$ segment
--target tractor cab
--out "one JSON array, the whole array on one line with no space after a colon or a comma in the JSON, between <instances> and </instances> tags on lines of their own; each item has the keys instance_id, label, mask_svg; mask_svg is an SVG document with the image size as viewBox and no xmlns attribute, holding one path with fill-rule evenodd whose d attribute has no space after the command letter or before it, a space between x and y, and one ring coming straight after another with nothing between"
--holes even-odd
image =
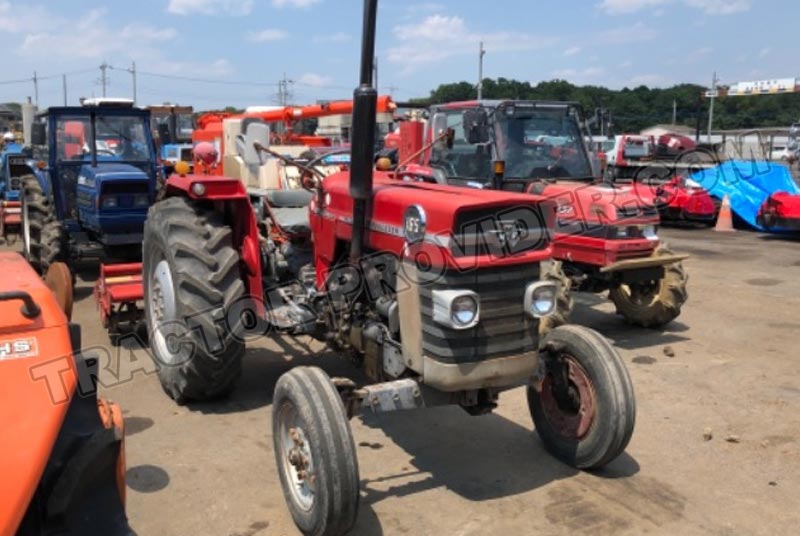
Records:
<instances>
[{"instance_id":1,"label":"tractor cab","mask_svg":"<svg viewBox=\"0 0 800 536\"><path fill-rule=\"evenodd\" d=\"M52 261L105 256L109 248L119 247L130 248L141 243L143 223L156 192L156 157L150 127L150 111L133 108L132 101L112 100L86 100L82 106L51 108L35 117L32 127L33 156L37 161L33 176L26 180L23 202L23 232L28 259L43 269Z\"/></svg>"},{"instance_id":2,"label":"tractor cab","mask_svg":"<svg viewBox=\"0 0 800 536\"><path fill-rule=\"evenodd\" d=\"M195 127L193 106L181 106L169 104L149 106L147 110L151 111L153 135L158 147L158 154L161 162L165 169L165 175L169 176L174 169L175 164L181 161L187 163L191 169L193 165L192 148L193 150L192 135Z\"/></svg>"}]
</instances>

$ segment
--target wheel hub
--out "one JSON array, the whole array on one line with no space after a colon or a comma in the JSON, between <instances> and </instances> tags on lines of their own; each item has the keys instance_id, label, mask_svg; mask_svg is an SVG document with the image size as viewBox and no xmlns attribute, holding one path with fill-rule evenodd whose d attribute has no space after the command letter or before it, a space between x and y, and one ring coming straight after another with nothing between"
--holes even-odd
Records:
<instances>
[{"instance_id":1,"label":"wheel hub","mask_svg":"<svg viewBox=\"0 0 800 536\"><path fill-rule=\"evenodd\" d=\"M282 469L288 481L290 492L295 503L301 508L307 511L313 507L316 490L316 476L314 460L307 437L296 409L287 403L279 410L280 438Z\"/></svg>"},{"instance_id":2,"label":"wheel hub","mask_svg":"<svg viewBox=\"0 0 800 536\"><path fill-rule=\"evenodd\" d=\"M572 356L565 355L558 358L560 362L560 366L553 367L552 371L546 375L541 387L541 399L544 412L549 422L560 435L568 439L581 439L588 433L594 420L596 408L595 391L591 380L586 372ZM558 374L562 374L561 378L553 377Z\"/></svg>"},{"instance_id":3,"label":"wheel hub","mask_svg":"<svg viewBox=\"0 0 800 536\"><path fill-rule=\"evenodd\" d=\"M630 298L631 302L638 306L646 307L652 304L656 300L659 289L659 281L654 281L649 283L630 285L622 285L622 288Z\"/></svg>"},{"instance_id":4,"label":"wheel hub","mask_svg":"<svg viewBox=\"0 0 800 536\"><path fill-rule=\"evenodd\" d=\"M175 363L179 349L175 344L174 326L169 324L177 320L177 311L175 293L171 271L167 259L163 259L155 265L149 276L149 295L147 300L148 314L150 321L150 333L154 344L154 348L161 360L168 365Z\"/></svg>"}]
</instances>

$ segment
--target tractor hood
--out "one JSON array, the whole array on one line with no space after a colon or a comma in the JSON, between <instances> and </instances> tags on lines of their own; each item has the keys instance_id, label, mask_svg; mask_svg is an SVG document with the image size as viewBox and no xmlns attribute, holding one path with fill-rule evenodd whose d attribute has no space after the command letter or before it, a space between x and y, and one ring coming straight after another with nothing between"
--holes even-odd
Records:
<instances>
[{"instance_id":1,"label":"tractor hood","mask_svg":"<svg viewBox=\"0 0 800 536\"><path fill-rule=\"evenodd\" d=\"M0 271L5 275L0 281L0 293L23 291L29 295L42 311L34 318L27 318L22 313L23 302L16 299L0 299L0 316L4 319L0 328L0 474L4 476L0 480L0 534L13 534L26 511L49 457L76 386L76 371L66 324L67 320L50 290L19 254L4 251L0 256Z\"/></svg>"},{"instance_id":2,"label":"tractor hood","mask_svg":"<svg viewBox=\"0 0 800 536\"><path fill-rule=\"evenodd\" d=\"M655 203L654 192L647 186L637 187L633 185L591 184L580 182L565 181L546 185L542 188L533 187L532 190L557 202L559 219L577 219L591 223L620 224L659 224L659 215Z\"/></svg>"},{"instance_id":3,"label":"tractor hood","mask_svg":"<svg viewBox=\"0 0 800 536\"><path fill-rule=\"evenodd\" d=\"M79 179L79 185L85 185L90 186L99 182L112 181L149 181L148 174L140 168L130 164L120 163L104 162L100 160L96 167L89 165L85 165L81 167Z\"/></svg>"},{"instance_id":4,"label":"tractor hood","mask_svg":"<svg viewBox=\"0 0 800 536\"><path fill-rule=\"evenodd\" d=\"M539 196L498 191L463 188L426 183L396 180L386 173L376 173L368 225L370 232L369 245L372 249L406 255L410 248L439 248L439 252L429 251L431 263L457 266L483 264L504 265L541 260L549 256L555 218L555 203ZM323 214L349 224L354 202L349 192L349 173L331 174L323 183ZM340 238L348 240L349 229L339 229Z\"/></svg>"}]
</instances>

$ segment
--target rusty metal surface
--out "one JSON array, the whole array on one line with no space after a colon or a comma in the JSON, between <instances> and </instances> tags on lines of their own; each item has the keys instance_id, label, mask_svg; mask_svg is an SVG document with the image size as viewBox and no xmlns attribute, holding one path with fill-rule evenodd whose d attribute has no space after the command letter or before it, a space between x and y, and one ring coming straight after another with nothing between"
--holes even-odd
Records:
<instances>
[{"instance_id":1,"label":"rusty metal surface","mask_svg":"<svg viewBox=\"0 0 800 536\"><path fill-rule=\"evenodd\" d=\"M689 254L677 254L669 255L648 257L640 259L634 259L619 261L600 269L600 273L608 273L620 271L624 271L670 265L671 264L685 260L689 258Z\"/></svg>"}]
</instances>

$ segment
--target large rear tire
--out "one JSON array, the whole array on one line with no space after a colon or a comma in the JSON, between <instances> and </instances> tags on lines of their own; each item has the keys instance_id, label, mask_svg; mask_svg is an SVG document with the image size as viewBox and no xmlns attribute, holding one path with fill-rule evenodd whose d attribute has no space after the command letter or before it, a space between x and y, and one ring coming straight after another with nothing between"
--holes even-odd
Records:
<instances>
[{"instance_id":1,"label":"large rear tire","mask_svg":"<svg viewBox=\"0 0 800 536\"><path fill-rule=\"evenodd\" d=\"M359 501L359 469L354 444L345 408L336 389L327 375L318 367L296 367L279 377L273 396L272 430L275 456L284 496L292 516L299 530L305 535L332 536L346 534L355 523Z\"/></svg>"},{"instance_id":2,"label":"large rear tire","mask_svg":"<svg viewBox=\"0 0 800 536\"><path fill-rule=\"evenodd\" d=\"M617 310L629 323L647 328L658 328L672 321L680 315L681 308L688 298L687 286L688 276L680 261L664 267L665 272L663 278L650 284L632 286L622 285L609 291L609 296L616 306ZM674 254L667 246L662 245L652 254L656 257Z\"/></svg>"},{"instance_id":3,"label":"large rear tire","mask_svg":"<svg viewBox=\"0 0 800 536\"><path fill-rule=\"evenodd\" d=\"M240 270L240 257L232 242L232 230L213 209L180 197L172 197L153 205L150 209L144 228L143 255L143 274L145 309L151 349L159 364L158 375L165 392L179 404L192 400L204 400L226 395L231 391L240 374L245 344L234 332L236 327L228 325L226 319L233 306L245 296L245 289Z\"/></svg>"},{"instance_id":4,"label":"large rear tire","mask_svg":"<svg viewBox=\"0 0 800 536\"><path fill-rule=\"evenodd\" d=\"M55 221L55 208L52 202L44 193L36 177L30 174L21 177L22 185L22 206L21 210L22 218L23 254L34 269L40 273L44 273L41 262L42 246L42 235L44 228L47 224Z\"/></svg>"},{"instance_id":5,"label":"large rear tire","mask_svg":"<svg viewBox=\"0 0 800 536\"><path fill-rule=\"evenodd\" d=\"M42 227L40 243L40 252L39 259L41 272L45 275L52 264L59 262L68 263L67 246L67 239L64 227L59 221L51 220Z\"/></svg>"},{"instance_id":6,"label":"large rear tire","mask_svg":"<svg viewBox=\"0 0 800 536\"><path fill-rule=\"evenodd\" d=\"M615 348L602 335L586 327L570 325L556 328L547 335L541 356L545 361L546 376L527 390L529 407L536 430L546 449L558 459L578 469L596 469L608 464L624 451L634 431L636 409L633 387L625 365Z\"/></svg>"}]
</instances>

